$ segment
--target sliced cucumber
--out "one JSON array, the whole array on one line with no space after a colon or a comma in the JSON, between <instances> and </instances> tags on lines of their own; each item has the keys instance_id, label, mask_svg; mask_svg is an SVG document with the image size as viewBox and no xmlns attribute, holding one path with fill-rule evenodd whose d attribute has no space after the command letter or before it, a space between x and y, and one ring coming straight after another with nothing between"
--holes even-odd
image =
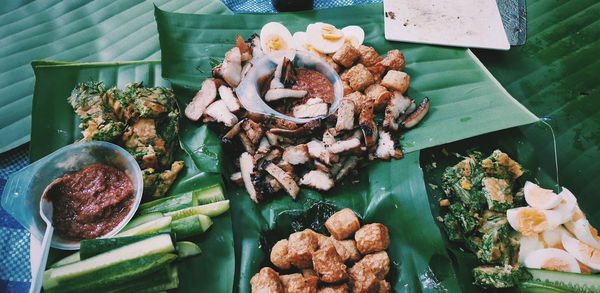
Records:
<instances>
[{"instance_id":1,"label":"sliced cucumber","mask_svg":"<svg viewBox=\"0 0 600 293\"><path fill-rule=\"evenodd\" d=\"M59 281L53 286L48 285L44 286L45 292L84 292L96 289L105 288L124 283L134 278L151 274L166 266L169 263L178 257L174 254L170 254L155 254L141 257L123 262L88 273L79 275L75 277Z\"/></svg>"},{"instance_id":2,"label":"sliced cucumber","mask_svg":"<svg viewBox=\"0 0 600 293\"><path fill-rule=\"evenodd\" d=\"M144 292L156 292L166 290L161 288L166 287L171 287L168 289L173 289L177 288L179 281L177 269L177 266L172 263L164 267L153 273L136 278L129 281L118 286L114 286L103 291L99 291L104 293L119 293ZM153 291L146 291L153 288L158 288Z\"/></svg>"},{"instance_id":3,"label":"sliced cucumber","mask_svg":"<svg viewBox=\"0 0 600 293\"><path fill-rule=\"evenodd\" d=\"M184 218L195 215L202 214L207 216L214 217L222 214L229 210L229 200L223 200L225 201L220 201L208 204L201 205L170 212L166 213L165 212L165 216L171 216L175 220Z\"/></svg>"},{"instance_id":4,"label":"sliced cucumber","mask_svg":"<svg viewBox=\"0 0 600 293\"><path fill-rule=\"evenodd\" d=\"M581 274L537 269L527 269L532 276L532 279L525 282L520 282L519 287L525 292L600 292L600 276L598 275Z\"/></svg>"},{"instance_id":5,"label":"sliced cucumber","mask_svg":"<svg viewBox=\"0 0 600 293\"><path fill-rule=\"evenodd\" d=\"M140 215L158 212L162 213L168 212L193 206L193 196L192 192L184 193L163 198L148 202L140 205L138 212Z\"/></svg>"},{"instance_id":6,"label":"sliced cucumber","mask_svg":"<svg viewBox=\"0 0 600 293\"><path fill-rule=\"evenodd\" d=\"M58 286L60 282L74 278L82 275L86 275L123 262L154 254L169 253L175 250L171 237L166 234L162 234L150 238L127 245L78 262L47 270L44 275L44 288L49 289Z\"/></svg>"},{"instance_id":7,"label":"sliced cucumber","mask_svg":"<svg viewBox=\"0 0 600 293\"><path fill-rule=\"evenodd\" d=\"M201 234L207 230L213 223L209 216L201 215L195 215L190 217L185 218L174 221L171 224L171 228L175 235L176 239L183 239Z\"/></svg>"},{"instance_id":8,"label":"sliced cucumber","mask_svg":"<svg viewBox=\"0 0 600 293\"><path fill-rule=\"evenodd\" d=\"M196 244L192 242L186 241L179 241L181 242L176 242L176 248L179 258L184 258L197 255L201 253L202 251L200 247Z\"/></svg>"},{"instance_id":9,"label":"sliced cucumber","mask_svg":"<svg viewBox=\"0 0 600 293\"><path fill-rule=\"evenodd\" d=\"M136 227L151 221L164 217L163 213L157 212L152 212L154 213L150 213L138 216L131 220L122 230L122 231L126 231L132 229L130 228Z\"/></svg>"},{"instance_id":10,"label":"sliced cucumber","mask_svg":"<svg viewBox=\"0 0 600 293\"><path fill-rule=\"evenodd\" d=\"M178 271L176 266L172 266L171 274L170 277L169 282L166 282L162 284L150 287L147 287L144 289L136 292L143 293L147 293L162 292L168 290L177 288L179 286L179 282Z\"/></svg>"},{"instance_id":11,"label":"sliced cucumber","mask_svg":"<svg viewBox=\"0 0 600 293\"><path fill-rule=\"evenodd\" d=\"M163 217L140 225L132 228L126 231L118 233L115 237L120 237L140 235L157 233L165 231L162 229L168 228L172 221L172 217L168 216L167 217Z\"/></svg>"},{"instance_id":12,"label":"sliced cucumber","mask_svg":"<svg viewBox=\"0 0 600 293\"><path fill-rule=\"evenodd\" d=\"M193 196L193 206L207 204L219 201L225 200L224 192L221 185L215 185L204 189L198 190L192 192Z\"/></svg>"},{"instance_id":13,"label":"sliced cucumber","mask_svg":"<svg viewBox=\"0 0 600 293\"><path fill-rule=\"evenodd\" d=\"M61 266L79 261L80 259L80 253L78 252L75 253L70 255L66 257L65 257L51 265L50 268L58 267Z\"/></svg>"},{"instance_id":14,"label":"sliced cucumber","mask_svg":"<svg viewBox=\"0 0 600 293\"><path fill-rule=\"evenodd\" d=\"M148 234L144 235L129 236L114 238L101 238L88 240L84 240L80 242L80 255L81 259L86 259L111 250L133 243L150 238L156 236L156 234Z\"/></svg>"}]
</instances>

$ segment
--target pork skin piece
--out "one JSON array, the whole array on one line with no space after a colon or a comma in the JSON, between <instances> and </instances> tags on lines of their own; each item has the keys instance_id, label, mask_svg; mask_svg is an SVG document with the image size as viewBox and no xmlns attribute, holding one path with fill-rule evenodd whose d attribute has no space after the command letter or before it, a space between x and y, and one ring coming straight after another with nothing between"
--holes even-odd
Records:
<instances>
[{"instance_id":1,"label":"pork skin piece","mask_svg":"<svg viewBox=\"0 0 600 293\"><path fill-rule=\"evenodd\" d=\"M240 170L245 187L251 198L257 204L259 201L256 190L252 182L252 175L255 165L254 159L250 153L244 151L240 157Z\"/></svg>"},{"instance_id":2,"label":"pork skin piece","mask_svg":"<svg viewBox=\"0 0 600 293\"><path fill-rule=\"evenodd\" d=\"M354 128L354 112L355 106L353 101L348 99L344 99L340 102L337 114L337 120L335 130L339 132L345 130L350 130Z\"/></svg>"},{"instance_id":3,"label":"pork skin piece","mask_svg":"<svg viewBox=\"0 0 600 293\"><path fill-rule=\"evenodd\" d=\"M327 115L328 111L329 105L325 103L319 103L311 104L305 103L307 104L302 104L298 105L293 108L293 116L297 118L309 118Z\"/></svg>"},{"instance_id":4,"label":"pork skin piece","mask_svg":"<svg viewBox=\"0 0 600 293\"><path fill-rule=\"evenodd\" d=\"M221 78L226 81L229 86L235 89L239 84L241 80L241 74L242 68L241 64L242 60L240 49L235 47L228 51L225 55L224 61L220 64L213 68L212 72L213 76Z\"/></svg>"},{"instance_id":5,"label":"pork skin piece","mask_svg":"<svg viewBox=\"0 0 600 293\"><path fill-rule=\"evenodd\" d=\"M278 100L286 98L303 98L308 92L304 90L300 90L281 88L273 88L275 89L270 89L266 92L265 97L265 101L269 102Z\"/></svg>"},{"instance_id":6,"label":"pork skin piece","mask_svg":"<svg viewBox=\"0 0 600 293\"><path fill-rule=\"evenodd\" d=\"M392 158L399 159L403 157L403 154L398 144L395 142L393 140L390 133L386 131L381 131L379 134L379 139L377 148L375 152L376 157L385 160L389 160L391 156Z\"/></svg>"},{"instance_id":7,"label":"pork skin piece","mask_svg":"<svg viewBox=\"0 0 600 293\"><path fill-rule=\"evenodd\" d=\"M283 160L293 165L298 165L306 163L309 159L308 149L306 144L301 144L299 145L286 147L282 156Z\"/></svg>"},{"instance_id":8,"label":"pork skin piece","mask_svg":"<svg viewBox=\"0 0 600 293\"><path fill-rule=\"evenodd\" d=\"M410 114L407 118L402 121L402 126L405 128L411 128L417 125L426 115L428 113L429 107L430 101L429 103L429 98L426 97L425 99L421 101L421 102L415 111Z\"/></svg>"},{"instance_id":9,"label":"pork skin piece","mask_svg":"<svg viewBox=\"0 0 600 293\"><path fill-rule=\"evenodd\" d=\"M334 186L334 182L330 176L326 173L322 171L316 170L312 170L304 175L300 181L300 184L314 188L320 190L326 191L330 189Z\"/></svg>"},{"instance_id":10,"label":"pork skin piece","mask_svg":"<svg viewBox=\"0 0 600 293\"><path fill-rule=\"evenodd\" d=\"M245 119L243 123L242 122L242 127L244 130L246 134L252 143L253 144L258 144L264 133L263 129L262 129L261 125L249 119Z\"/></svg>"},{"instance_id":11,"label":"pork skin piece","mask_svg":"<svg viewBox=\"0 0 600 293\"><path fill-rule=\"evenodd\" d=\"M404 96L399 92L394 92L394 96L386 107L385 112L385 117L383 123L383 129L398 130L399 126L397 121L401 114L405 114L406 110L410 107L411 104L415 104L413 100L409 98Z\"/></svg>"},{"instance_id":12,"label":"pork skin piece","mask_svg":"<svg viewBox=\"0 0 600 293\"><path fill-rule=\"evenodd\" d=\"M238 118L234 114L230 112L225 103L222 99L221 99L214 102L207 107L206 112L207 115L213 118L218 122L222 123L228 127L232 127L238 122Z\"/></svg>"},{"instance_id":13,"label":"pork skin piece","mask_svg":"<svg viewBox=\"0 0 600 293\"><path fill-rule=\"evenodd\" d=\"M218 88L218 93L221 98L225 103L230 112L234 113L240 110L241 106L241 105L238 99L231 88L224 85L223 85Z\"/></svg>"},{"instance_id":14,"label":"pork skin piece","mask_svg":"<svg viewBox=\"0 0 600 293\"><path fill-rule=\"evenodd\" d=\"M216 99L217 95L217 90L216 85L214 79L209 78L202 83L201 88L196 94L192 100L188 105L185 110L185 114L187 118L193 121L197 121L201 118L205 111L208 106Z\"/></svg>"},{"instance_id":15,"label":"pork skin piece","mask_svg":"<svg viewBox=\"0 0 600 293\"><path fill-rule=\"evenodd\" d=\"M266 166L265 170L279 182L290 196L295 200L300 190L299 186L296 183L292 177L286 172L273 163L268 163L270 164Z\"/></svg>"},{"instance_id":16,"label":"pork skin piece","mask_svg":"<svg viewBox=\"0 0 600 293\"><path fill-rule=\"evenodd\" d=\"M360 149L361 145L360 140L357 138L350 138L352 139L336 141L335 143L328 147L328 148L332 153L337 154L349 151Z\"/></svg>"},{"instance_id":17,"label":"pork skin piece","mask_svg":"<svg viewBox=\"0 0 600 293\"><path fill-rule=\"evenodd\" d=\"M359 116L359 126L363 133L365 141L365 146L368 148L372 147L375 143L376 139L377 131L376 125L374 121L374 104L375 104L373 100L368 100L365 104Z\"/></svg>"}]
</instances>

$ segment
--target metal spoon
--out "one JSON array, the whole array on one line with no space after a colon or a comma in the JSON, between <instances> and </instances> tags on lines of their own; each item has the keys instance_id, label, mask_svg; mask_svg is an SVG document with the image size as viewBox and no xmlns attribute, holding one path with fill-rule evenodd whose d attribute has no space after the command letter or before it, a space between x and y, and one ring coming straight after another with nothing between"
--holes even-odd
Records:
<instances>
[{"instance_id":1,"label":"metal spoon","mask_svg":"<svg viewBox=\"0 0 600 293\"><path fill-rule=\"evenodd\" d=\"M48 200L47 193L58 183L63 180L59 177L46 187L44 191L40 200L40 215L46 224L46 228L42 242L41 247L41 257L35 277L31 280L33 281L29 292L32 293L37 293L41 291L42 283L48 256L48 254L54 229L52 222L53 214L53 203Z\"/></svg>"}]
</instances>

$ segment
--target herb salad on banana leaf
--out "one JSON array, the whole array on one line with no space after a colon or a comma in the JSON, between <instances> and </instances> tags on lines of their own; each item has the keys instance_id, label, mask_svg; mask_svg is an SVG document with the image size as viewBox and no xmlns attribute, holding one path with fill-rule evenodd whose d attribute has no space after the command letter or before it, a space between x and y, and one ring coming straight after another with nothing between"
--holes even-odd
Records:
<instances>
[{"instance_id":1,"label":"herb salad on banana leaf","mask_svg":"<svg viewBox=\"0 0 600 293\"><path fill-rule=\"evenodd\" d=\"M166 193L183 167L183 161L174 161L173 155L178 143L178 120L179 112L172 89L160 87L148 88L143 87L141 83L128 83L123 90L114 87L107 90L102 82L92 81L78 84L67 99L81 120L80 128L82 129L83 140L99 140L113 142L123 147L133 155L143 171L144 181L144 196L161 197Z\"/></svg>"}]
</instances>

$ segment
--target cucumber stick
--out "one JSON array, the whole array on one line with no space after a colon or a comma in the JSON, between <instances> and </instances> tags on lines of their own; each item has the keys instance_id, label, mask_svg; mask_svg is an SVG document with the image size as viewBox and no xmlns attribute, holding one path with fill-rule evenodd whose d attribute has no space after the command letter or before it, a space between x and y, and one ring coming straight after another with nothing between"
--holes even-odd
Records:
<instances>
[{"instance_id":1,"label":"cucumber stick","mask_svg":"<svg viewBox=\"0 0 600 293\"><path fill-rule=\"evenodd\" d=\"M162 234L150 238L127 245L98 255L84 260L59 267L47 270L44 275L44 288L49 289L57 286L62 281L74 278L83 275L93 273L104 268L107 268L123 262L154 254L174 252L175 248L170 236L166 234Z\"/></svg>"},{"instance_id":2,"label":"cucumber stick","mask_svg":"<svg viewBox=\"0 0 600 293\"><path fill-rule=\"evenodd\" d=\"M187 217L195 215L202 214L207 216L214 217L222 214L229 210L229 200L223 200L225 201L220 201L208 204L201 205L187 208L171 212L165 213L165 216L171 216L175 220L181 219Z\"/></svg>"},{"instance_id":3,"label":"cucumber stick","mask_svg":"<svg viewBox=\"0 0 600 293\"><path fill-rule=\"evenodd\" d=\"M157 212L165 213L182 209L201 204L211 203L225 199L221 185L215 185L210 187L175 195L145 203L140 206L138 213L141 214L147 214Z\"/></svg>"},{"instance_id":4,"label":"cucumber stick","mask_svg":"<svg viewBox=\"0 0 600 293\"><path fill-rule=\"evenodd\" d=\"M61 266L79 261L80 259L80 252L76 252L76 253L70 255L66 257L65 257L51 265L50 268L58 267Z\"/></svg>"},{"instance_id":5,"label":"cucumber stick","mask_svg":"<svg viewBox=\"0 0 600 293\"><path fill-rule=\"evenodd\" d=\"M523 292L600 292L600 276L596 275L582 274L545 270L535 269L528 269L528 272L532 275L532 279L525 282L521 282L519 286Z\"/></svg>"},{"instance_id":6,"label":"cucumber stick","mask_svg":"<svg viewBox=\"0 0 600 293\"><path fill-rule=\"evenodd\" d=\"M177 266L172 264L166 266L153 273L136 278L120 285L109 288L102 293L120 293L143 292L157 292L177 288L179 284L179 280Z\"/></svg>"},{"instance_id":7,"label":"cucumber stick","mask_svg":"<svg viewBox=\"0 0 600 293\"><path fill-rule=\"evenodd\" d=\"M169 227L173 219L170 216L166 217L159 218L132 228L126 231L121 232L114 237L134 236L138 235L151 234L155 233L164 232L164 229Z\"/></svg>"},{"instance_id":8,"label":"cucumber stick","mask_svg":"<svg viewBox=\"0 0 600 293\"><path fill-rule=\"evenodd\" d=\"M126 231L132 229L130 228L136 227L151 221L164 217L163 213L158 212L154 212L152 213L147 214L139 216L138 216L131 220L122 230L122 231Z\"/></svg>"},{"instance_id":9,"label":"cucumber stick","mask_svg":"<svg viewBox=\"0 0 600 293\"><path fill-rule=\"evenodd\" d=\"M225 200L224 192L221 185L215 185L205 189L197 190L192 192L193 196L193 206L207 204L219 201Z\"/></svg>"},{"instance_id":10,"label":"cucumber stick","mask_svg":"<svg viewBox=\"0 0 600 293\"><path fill-rule=\"evenodd\" d=\"M157 285L149 287L147 286L143 289L136 292L143 293L148 293L161 292L172 289L178 288L179 284L179 280L177 268L176 266L172 266L171 274L168 282L167 282Z\"/></svg>"},{"instance_id":11,"label":"cucumber stick","mask_svg":"<svg viewBox=\"0 0 600 293\"><path fill-rule=\"evenodd\" d=\"M171 228L175 235L176 239L183 239L201 234L207 230L213 223L209 216L202 215L196 215L177 220L171 223Z\"/></svg>"},{"instance_id":12,"label":"cucumber stick","mask_svg":"<svg viewBox=\"0 0 600 293\"><path fill-rule=\"evenodd\" d=\"M148 234L142 235L131 236L112 238L102 238L86 240L82 240L80 243L80 255L81 259L86 259L111 250L133 243L150 238L156 236L156 234Z\"/></svg>"},{"instance_id":13,"label":"cucumber stick","mask_svg":"<svg viewBox=\"0 0 600 293\"><path fill-rule=\"evenodd\" d=\"M94 290L106 289L129 281L137 277L146 276L163 268L178 257L174 254L164 253L166 254L156 254L144 256L115 264L111 266L100 269L91 273L83 274L65 280L61 280L56 283L52 283L44 286L45 291L50 292L59 292L63 293L70 292L86 292Z\"/></svg>"},{"instance_id":14,"label":"cucumber stick","mask_svg":"<svg viewBox=\"0 0 600 293\"><path fill-rule=\"evenodd\" d=\"M176 242L176 248L179 258L184 258L194 256L200 254L202 251L200 247L196 244L192 242L186 241L179 241L181 242Z\"/></svg>"}]
</instances>

